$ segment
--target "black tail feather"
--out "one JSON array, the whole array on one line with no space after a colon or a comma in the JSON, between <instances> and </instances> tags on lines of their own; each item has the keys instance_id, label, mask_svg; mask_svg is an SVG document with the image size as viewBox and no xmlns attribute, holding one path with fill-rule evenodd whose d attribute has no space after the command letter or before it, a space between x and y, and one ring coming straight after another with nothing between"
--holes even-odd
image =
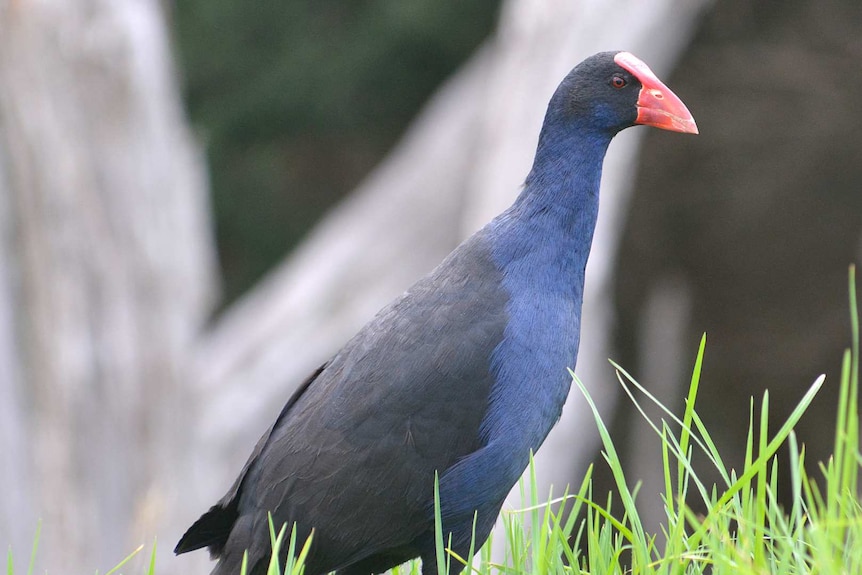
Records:
<instances>
[{"instance_id":1,"label":"black tail feather","mask_svg":"<svg viewBox=\"0 0 862 575\"><path fill-rule=\"evenodd\" d=\"M208 546L210 553L213 558L219 557L223 551L229 535L238 517L236 505L231 505L227 507L217 504L199 518L184 534L174 549L174 554L181 554Z\"/></svg>"}]
</instances>

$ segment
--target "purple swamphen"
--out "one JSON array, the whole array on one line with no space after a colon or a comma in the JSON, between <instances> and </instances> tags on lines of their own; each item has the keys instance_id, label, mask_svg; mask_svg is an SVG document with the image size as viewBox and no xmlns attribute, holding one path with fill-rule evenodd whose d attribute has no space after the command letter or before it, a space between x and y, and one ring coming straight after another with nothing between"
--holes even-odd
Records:
<instances>
[{"instance_id":1,"label":"purple swamphen","mask_svg":"<svg viewBox=\"0 0 862 575\"><path fill-rule=\"evenodd\" d=\"M461 557L468 553L476 514L475 536L477 549L487 538L505 498L560 415L571 384L567 368L574 368L578 349L585 270L597 217L602 163L611 139L621 130L640 123L678 132L697 133L695 122L683 103L637 58L626 52L603 52L586 59L567 75L550 100L532 168L515 203L452 252L439 266L384 309L299 387L259 442L229 492L189 528L176 547L176 554L207 547L218 561L213 575L237 575L246 549L250 574L264 574L270 555L269 512L277 526L296 526L299 542L314 534L304 573L377 574L412 558L421 557L423 575L436 574L433 485L438 472L444 538Z\"/></svg>"}]
</instances>

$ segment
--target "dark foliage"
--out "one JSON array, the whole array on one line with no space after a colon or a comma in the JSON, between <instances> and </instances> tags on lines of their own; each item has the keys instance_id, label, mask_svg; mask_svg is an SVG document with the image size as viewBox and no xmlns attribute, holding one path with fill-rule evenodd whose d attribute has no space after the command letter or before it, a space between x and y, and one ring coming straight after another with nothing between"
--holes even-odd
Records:
<instances>
[{"instance_id":1,"label":"dark foliage","mask_svg":"<svg viewBox=\"0 0 862 575\"><path fill-rule=\"evenodd\" d=\"M228 302L242 292L288 251L328 207L355 185L380 160L434 88L457 68L493 29L499 0L457 1L343 0L242 2L238 0L187 0L174 4L174 26L189 114L207 149L219 248L225 279L225 295Z\"/></svg>"}]
</instances>

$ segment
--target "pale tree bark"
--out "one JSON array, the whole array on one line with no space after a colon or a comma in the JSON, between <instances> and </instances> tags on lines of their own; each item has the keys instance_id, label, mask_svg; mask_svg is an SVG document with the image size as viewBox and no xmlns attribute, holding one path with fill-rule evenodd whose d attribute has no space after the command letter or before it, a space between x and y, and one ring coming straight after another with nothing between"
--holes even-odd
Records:
<instances>
[{"instance_id":1,"label":"pale tree bark","mask_svg":"<svg viewBox=\"0 0 862 575\"><path fill-rule=\"evenodd\" d=\"M187 450L182 439L187 398L183 366L213 299L214 265L203 166L182 117L161 8L157 1L45 0L0 3L0 348L3 473L0 542L13 544L18 559L26 559L38 518L43 522L39 566L55 573L105 571L171 516Z\"/></svg>"}]
</instances>

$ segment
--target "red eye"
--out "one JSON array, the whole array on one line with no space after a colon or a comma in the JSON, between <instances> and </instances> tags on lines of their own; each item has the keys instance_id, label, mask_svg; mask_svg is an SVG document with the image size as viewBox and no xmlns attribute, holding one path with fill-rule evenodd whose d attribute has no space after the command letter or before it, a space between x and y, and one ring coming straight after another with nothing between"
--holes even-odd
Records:
<instances>
[{"instance_id":1,"label":"red eye","mask_svg":"<svg viewBox=\"0 0 862 575\"><path fill-rule=\"evenodd\" d=\"M626 86L627 82L625 78L620 75L614 75L611 80L611 84L615 89L620 89Z\"/></svg>"}]
</instances>

